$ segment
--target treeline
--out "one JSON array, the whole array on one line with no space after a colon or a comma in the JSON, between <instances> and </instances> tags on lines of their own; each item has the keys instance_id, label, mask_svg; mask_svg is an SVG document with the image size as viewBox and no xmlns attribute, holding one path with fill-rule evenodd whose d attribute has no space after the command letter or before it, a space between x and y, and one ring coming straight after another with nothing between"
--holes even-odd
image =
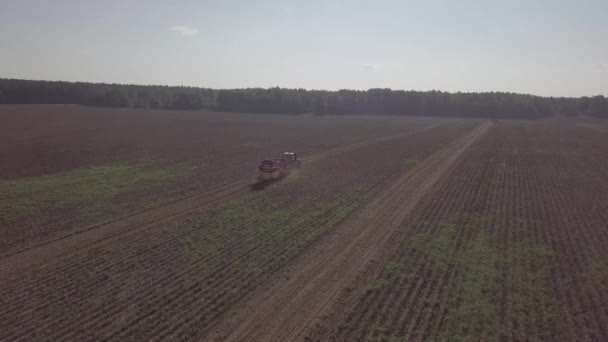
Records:
<instances>
[{"instance_id":1,"label":"treeline","mask_svg":"<svg viewBox=\"0 0 608 342\"><path fill-rule=\"evenodd\" d=\"M188 87L153 86L127 85L53 81L38 81L7 79L0 79L0 103L15 104L76 104L106 107L122 107L189 110L215 107L218 90Z\"/></svg>"},{"instance_id":2,"label":"treeline","mask_svg":"<svg viewBox=\"0 0 608 342\"><path fill-rule=\"evenodd\" d=\"M312 113L318 115L344 115L359 114L382 115L405 115L506 118L539 118L558 115L570 116L587 115L608 118L608 99L602 96L575 98L558 98L499 92L475 93L452 93L437 91L408 91L385 89L324 91L299 89L271 88L256 88L221 90L187 87L151 86L40 81L0 79L0 103L68 103L97 106L187 110L210 109L224 111L287 114Z\"/></svg>"},{"instance_id":3,"label":"treeline","mask_svg":"<svg viewBox=\"0 0 608 342\"><path fill-rule=\"evenodd\" d=\"M365 91L346 90L332 91L308 91L300 89L289 89L272 88L268 89L246 89L219 91L216 108L226 111L244 111L266 113L285 113L289 114L306 113L343 115L350 114L420 115L425 116L482 117L540 118L556 114L577 115L581 114L578 100L565 98L555 99L509 93L452 93L436 91L423 92L382 89L372 89Z\"/></svg>"}]
</instances>

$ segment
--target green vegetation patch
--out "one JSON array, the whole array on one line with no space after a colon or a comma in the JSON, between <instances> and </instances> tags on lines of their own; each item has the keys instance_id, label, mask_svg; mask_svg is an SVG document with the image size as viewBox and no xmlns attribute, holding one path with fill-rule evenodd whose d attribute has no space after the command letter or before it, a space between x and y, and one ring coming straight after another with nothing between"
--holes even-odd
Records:
<instances>
[{"instance_id":1,"label":"green vegetation patch","mask_svg":"<svg viewBox=\"0 0 608 342\"><path fill-rule=\"evenodd\" d=\"M251 255L240 263L240 267L248 273L265 273L267 267L273 267L273 257L280 261L285 261L296 255L304 248L334 227L353 211L362 201L363 195L356 192L321 198L283 201L282 188L251 194L242 199L221 204L186 224L204 229L206 234L189 234L183 249L195 259L222 259L234 252L247 248L251 249Z\"/></svg>"},{"instance_id":2,"label":"green vegetation patch","mask_svg":"<svg viewBox=\"0 0 608 342\"><path fill-rule=\"evenodd\" d=\"M439 270L445 271L456 266L460 280L460 286L449 290L447 296L443 298L444 303L436 303L449 309L443 338L453 340L466 340L482 332L486 338L493 338L497 332L496 320L498 308L496 302L498 279L498 267L499 251L497 246L492 242L483 228L487 221L486 217L479 215L466 215L462 214L439 223L439 227L433 232L416 234L413 238L405 242L407 246L416 250L424 255Z\"/></svg>"},{"instance_id":3,"label":"green vegetation patch","mask_svg":"<svg viewBox=\"0 0 608 342\"><path fill-rule=\"evenodd\" d=\"M608 283L608 261L604 260L593 260L588 267L588 270L582 273L583 279L589 281L593 281L599 283Z\"/></svg>"},{"instance_id":4,"label":"green vegetation patch","mask_svg":"<svg viewBox=\"0 0 608 342\"><path fill-rule=\"evenodd\" d=\"M213 315L225 310L274 274L324 235L330 232L356 208L361 205L366 198L362 193L355 191L312 196L298 197L282 185L257 192L252 192L238 200L222 203L206 211L192 215L189 219L164 227L163 231L167 239L175 242L176 246L170 253L175 253L177 258L199 266L198 270L190 275L188 287L201 289L197 296L206 303L205 314Z\"/></svg>"},{"instance_id":5,"label":"green vegetation patch","mask_svg":"<svg viewBox=\"0 0 608 342\"><path fill-rule=\"evenodd\" d=\"M56 210L87 204L111 200L121 194L130 192L148 190L164 186L186 178L194 174L196 168L188 164L159 165L155 164L133 165L122 163L113 164L72 171L54 175L0 182L0 192L2 199L0 206L0 224L10 224Z\"/></svg>"},{"instance_id":6,"label":"green vegetation patch","mask_svg":"<svg viewBox=\"0 0 608 342\"><path fill-rule=\"evenodd\" d=\"M462 273L462 284L458 306L450 314L448 320L448 331L453 340L466 340L482 332L485 338L495 339L497 331L497 314L498 308L497 304L498 270L498 249L489 239L486 233L480 230L475 237L459 255L457 261Z\"/></svg>"},{"instance_id":7,"label":"green vegetation patch","mask_svg":"<svg viewBox=\"0 0 608 342\"><path fill-rule=\"evenodd\" d=\"M419 160L415 159L407 159L402 162L402 167L405 169L409 169L415 167L419 162Z\"/></svg>"},{"instance_id":8,"label":"green vegetation patch","mask_svg":"<svg viewBox=\"0 0 608 342\"><path fill-rule=\"evenodd\" d=\"M510 297L508 305L510 323L502 328L500 332L502 336L506 336L512 339L535 339L544 340L549 339L550 335L532 336L527 331L526 336L518 334L512 326L524 326L532 318L542 334L555 329L555 323L559 312L557 304L551 295L548 265L555 262L555 255L547 246L532 246L523 242L503 250L500 256L500 266L507 271L502 281L508 285Z\"/></svg>"},{"instance_id":9,"label":"green vegetation patch","mask_svg":"<svg viewBox=\"0 0 608 342\"><path fill-rule=\"evenodd\" d=\"M412 239L408 241L409 247L425 254L434 262L443 266L447 266L456 262L455 256L454 243L457 232L455 223L451 221L440 223L438 232L436 234L428 233L420 233L415 235Z\"/></svg>"},{"instance_id":10,"label":"green vegetation patch","mask_svg":"<svg viewBox=\"0 0 608 342\"><path fill-rule=\"evenodd\" d=\"M522 340L527 336L519 336L516 331L518 326L524 326L532 318L541 328L540 333L550 331L558 311L551 297L548 268L554 255L549 248L524 242L509 245L495 239L487 231L489 218L479 215L458 215L437 224L421 227L421 232L404 241L401 253L387 263L381 275L369 285L367 293L403 291L402 285L417 280L422 276L415 271L422 261L407 251L414 250L422 256L436 272L450 272L455 269L458 282L443 295L427 305L438 305L448 311L443 325L431 334L432 339L447 340L495 340L502 336ZM372 329L369 337L378 337L382 340L403 337L393 335L394 328L384 326L383 329ZM499 324L500 311L506 315L504 325ZM389 315L398 308L387 307ZM543 340L549 336L535 336ZM506 298L506 302L501 303L499 298ZM592 274L597 277L598 272Z\"/></svg>"}]
</instances>

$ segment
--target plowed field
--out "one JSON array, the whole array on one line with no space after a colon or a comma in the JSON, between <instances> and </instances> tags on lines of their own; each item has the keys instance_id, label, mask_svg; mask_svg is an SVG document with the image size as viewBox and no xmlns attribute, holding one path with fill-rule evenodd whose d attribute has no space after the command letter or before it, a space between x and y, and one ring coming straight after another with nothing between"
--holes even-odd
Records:
<instances>
[{"instance_id":1,"label":"plowed field","mask_svg":"<svg viewBox=\"0 0 608 342\"><path fill-rule=\"evenodd\" d=\"M38 245L0 260L2 300L2 323L0 339L15 340L70 340L191 338L201 336L209 324L278 272L293 259L332 231L348 216L397 177L410 170L432 153L470 131L478 123L470 121L426 121L412 127L405 122L402 131L386 131L385 135L323 149L316 153L303 153L304 169L282 182L259 191L251 191L247 184L250 177L123 219ZM360 118L359 125L367 125L367 120Z\"/></svg>"},{"instance_id":2,"label":"plowed field","mask_svg":"<svg viewBox=\"0 0 608 342\"><path fill-rule=\"evenodd\" d=\"M3 194L0 222L0 258L44 244L128 215L189 197L216 194L237 182L252 177L259 159L277 156L285 150L293 150L307 157L373 142L379 139L390 138L448 122L444 120L397 119L288 117L277 115L258 115L198 112L160 112L140 110L113 110L60 105L47 106L0 106L0 190Z\"/></svg>"},{"instance_id":3,"label":"plowed field","mask_svg":"<svg viewBox=\"0 0 608 342\"><path fill-rule=\"evenodd\" d=\"M331 340L419 340L423 339L508 340L547 340L551 341L604 340L608 339L607 254L605 246L608 233L608 147L607 134L570 125L520 122L501 122L474 145L443 181L435 196L430 196L419 204L414 214L402 224L400 232L394 236L393 253L382 260L382 267L367 273L369 278L358 290L342 294L341 303L310 336L314 339Z\"/></svg>"},{"instance_id":4,"label":"plowed field","mask_svg":"<svg viewBox=\"0 0 608 342\"><path fill-rule=\"evenodd\" d=\"M608 135L601 121L546 121L427 120L406 118L322 118L236 114L95 109L72 106L0 106L2 179L0 273L0 341L246 340L346 340L608 340L608 197ZM300 152L304 167L284 180L255 189L249 187L257 160L286 150Z\"/></svg>"}]
</instances>

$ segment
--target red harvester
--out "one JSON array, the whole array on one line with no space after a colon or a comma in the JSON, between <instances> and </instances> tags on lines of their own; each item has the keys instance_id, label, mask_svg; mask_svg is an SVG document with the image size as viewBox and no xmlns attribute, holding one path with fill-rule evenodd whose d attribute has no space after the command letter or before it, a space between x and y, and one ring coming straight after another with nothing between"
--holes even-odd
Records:
<instances>
[{"instance_id":1,"label":"red harvester","mask_svg":"<svg viewBox=\"0 0 608 342\"><path fill-rule=\"evenodd\" d=\"M270 159L262 160L258 168L258 178L261 180L269 180L281 178L286 176L294 169L300 168L301 162L297 157L296 153L292 152L284 152L281 158L275 159Z\"/></svg>"}]
</instances>

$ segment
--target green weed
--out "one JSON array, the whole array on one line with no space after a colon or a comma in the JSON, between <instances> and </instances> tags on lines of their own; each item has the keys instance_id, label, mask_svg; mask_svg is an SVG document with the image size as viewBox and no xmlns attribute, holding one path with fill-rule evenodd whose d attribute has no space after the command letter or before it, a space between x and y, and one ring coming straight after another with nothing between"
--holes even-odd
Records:
<instances>
[{"instance_id":1,"label":"green weed","mask_svg":"<svg viewBox=\"0 0 608 342\"><path fill-rule=\"evenodd\" d=\"M415 167L419 162L418 160L414 159L407 159L409 160L404 160L402 163L402 167L405 169L409 169Z\"/></svg>"},{"instance_id":2,"label":"green weed","mask_svg":"<svg viewBox=\"0 0 608 342\"><path fill-rule=\"evenodd\" d=\"M410 247L420 252L425 254L435 262L443 266L446 266L455 262L454 253L454 241L457 232L455 223L451 221L448 221L441 223L437 234L423 233L416 234L408 243Z\"/></svg>"},{"instance_id":3,"label":"green weed","mask_svg":"<svg viewBox=\"0 0 608 342\"><path fill-rule=\"evenodd\" d=\"M256 276L266 276L274 268L285 263L337 225L361 203L362 194L356 193L337 194L336 196L299 201L281 202L283 189L279 187L267 192L251 194L242 199L222 204L203 213L187 224L204 229L205 234L192 234L184 242L184 252L192 258L208 260L205 264L212 265L222 261L237 250L250 250L248 257L240 262L237 267L239 272Z\"/></svg>"},{"instance_id":4,"label":"green weed","mask_svg":"<svg viewBox=\"0 0 608 342\"><path fill-rule=\"evenodd\" d=\"M604 260L599 261L592 261L589 266L587 271L583 273L583 278L592 281L600 283L608 283L608 262Z\"/></svg>"},{"instance_id":5,"label":"green weed","mask_svg":"<svg viewBox=\"0 0 608 342\"><path fill-rule=\"evenodd\" d=\"M482 331L488 339L494 339L497 331L496 321L497 311L497 286L498 272L497 268L498 250L496 246L491 243L485 232L480 230L474 240L468 244L467 248L462 251L457 260L458 265L462 272L462 284L457 308L450 313L447 326L452 340L466 340Z\"/></svg>"},{"instance_id":6,"label":"green weed","mask_svg":"<svg viewBox=\"0 0 608 342\"><path fill-rule=\"evenodd\" d=\"M548 331L553 328L558 312L558 308L551 296L548 270L547 265L554 257L554 253L548 248L543 246L533 247L528 244L521 243L501 251L501 263L508 271L503 281L508 283L511 296L510 304L511 314L510 319L518 326L525 325L531 316L538 319L536 324L540 326L540 331ZM512 336L511 330L503 329L502 335L517 339L523 336ZM548 336L536 336L535 338L544 339Z\"/></svg>"},{"instance_id":7,"label":"green weed","mask_svg":"<svg viewBox=\"0 0 608 342\"><path fill-rule=\"evenodd\" d=\"M553 257L553 253L546 247L521 243L514 246L505 246L502 241L497 241L485 231L490 219L482 215L461 214L439 223L436 229L431 226L423 227L422 232L406 240L402 248L415 250L431 262L430 267L435 268L437 272L446 272L455 266L459 280L439 301L430 303L440 305L448 310L444 325L432 338L443 340L474 340L485 339L494 340L501 336L522 337L512 335L503 327L498 325L499 304L498 300L503 290L509 291L508 314L507 321L512 321L519 325L526 324L531 315L537 318L537 323L542 325L541 331L548 331L557 312L550 296L547 263ZM388 262L380 276L370 284L368 291L400 291L397 284L402 284L404 279L416 279L419 275L415 274L415 266L408 258L409 253L404 253L400 256ZM602 278L605 270L600 267L595 267L589 277ZM391 329L385 334L377 330L378 336L389 338ZM464 244L458 242L466 236L470 236ZM508 284L505 289L500 284ZM546 336L536 336L541 339Z\"/></svg>"},{"instance_id":8,"label":"green weed","mask_svg":"<svg viewBox=\"0 0 608 342\"><path fill-rule=\"evenodd\" d=\"M64 208L85 205L92 203L108 201L123 193L153 189L166 185L193 175L196 167L186 164L160 165L133 165L118 163L72 171L54 175L0 182L0 192L1 196L0 211L1 223L8 225L19 221Z\"/></svg>"}]
</instances>

